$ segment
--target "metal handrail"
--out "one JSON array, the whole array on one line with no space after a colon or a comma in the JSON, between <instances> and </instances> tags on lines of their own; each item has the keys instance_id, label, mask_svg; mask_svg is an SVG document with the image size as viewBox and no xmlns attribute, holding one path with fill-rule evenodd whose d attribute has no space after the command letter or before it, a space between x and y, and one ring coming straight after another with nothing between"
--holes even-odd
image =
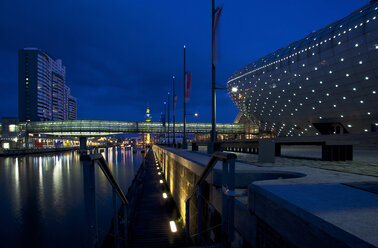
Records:
<instances>
[{"instance_id":1,"label":"metal handrail","mask_svg":"<svg viewBox=\"0 0 378 248\"><path fill-rule=\"evenodd\" d=\"M211 157L198 180L194 186L192 193L188 197L185 202L186 206L186 235L187 243L191 242L190 241L190 224L189 226L190 218L190 206L189 204L192 197L198 192L198 203L197 226L198 224L197 237L198 243L201 243L202 235L202 224L201 226L202 216L201 212L202 206L202 184L213 168L218 161L223 161L222 192L222 232L227 236L223 238L223 244L225 246L232 241L233 233L233 209L234 193L235 159L238 157L234 154L230 153L219 152L215 152Z\"/></svg>"},{"instance_id":2,"label":"metal handrail","mask_svg":"<svg viewBox=\"0 0 378 248\"><path fill-rule=\"evenodd\" d=\"M87 155L89 160L92 161L96 161L106 177L112 186L116 191L123 204L128 205L129 205L128 201L121 188L111 172L102 154L90 154L92 155Z\"/></svg>"},{"instance_id":3,"label":"metal handrail","mask_svg":"<svg viewBox=\"0 0 378 248\"><path fill-rule=\"evenodd\" d=\"M196 192L199 185L203 183L203 182L206 178L215 165L218 161L226 161L230 159L236 159L237 156L236 155L232 153L216 152L214 152L203 171L199 179L195 185L194 184L194 189L187 199L186 198L186 202L191 199Z\"/></svg>"}]
</instances>

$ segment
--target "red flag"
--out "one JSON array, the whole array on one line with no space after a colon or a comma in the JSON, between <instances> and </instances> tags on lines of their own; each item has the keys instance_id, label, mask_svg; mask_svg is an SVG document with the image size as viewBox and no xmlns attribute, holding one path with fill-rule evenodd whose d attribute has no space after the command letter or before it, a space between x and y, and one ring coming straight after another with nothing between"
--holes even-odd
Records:
<instances>
[{"instance_id":1,"label":"red flag","mask_svg":"<svg viewBox=\"0 0 378 248\"><path fill-rule=\"evenodd\" d=\"M222 12L223 6L220 6L222 7L218 7L215 11L214 18L214 24L212 36L212 63L215 64L217 59L217 53L216 55L217 47L217 40L216 38L218 26L220 18L221 12Z\"/></svg>"},{"instance_id":2,"label":"red flag","mask_svg":"<svg viewBox=\"0 0 378 248\"><path fill-rule=\"evenodd\" d=\"M192 78L192 73L190 72L189 71L186 75L186 89L185 102L189 102L191 90Z\"/></svg>"},{"instance_id":3,"label":"red flag","mask_svg":"<svg viewBox=\"0 0 378 248\"><path fill-rule=\"evenodd\" d=\"M176 108L177 99L177 95L174 95L174 112Z\"/></svg>"}]
</instances>

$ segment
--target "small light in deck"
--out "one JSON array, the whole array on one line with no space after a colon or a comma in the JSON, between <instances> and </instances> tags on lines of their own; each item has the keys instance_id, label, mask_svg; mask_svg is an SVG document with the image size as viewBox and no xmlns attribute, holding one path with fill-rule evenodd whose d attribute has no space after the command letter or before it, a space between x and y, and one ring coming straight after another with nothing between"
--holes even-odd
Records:
<instances>
[{"instance_id":1,"label":"small light in deck","mask_svg":"<svg viewBox=\"0 0 378 248\"><path fill-rule=\"evenodd\" d=\"M176 231L177 233L177 228L175 222L174 221L170 221L170 224L171 232L175 233Z\"/></svg>"},{"instance_id":2,"label":"small light in deck","mask_svg":"<svg viewBox=\"0 0 378 248\"><path fill-rule=\"evenodd\" d=\"M161 183L159 184L163 184L163 180L158 181Z\"/></svg>"},{"instance_id":3,"label":"small light in deck","mask_svg":"<svg viewBox=\"0 0 378 248\"><path fill-rule=\"evenodd\" d=\"M160 168L158 165L157 169L159 170Z\"/></svg>"},{"instance_id":4,"label":"small light in deck","mask_svg":"<svg viewBox=\"0 0 378 248\"><path fill-rule=\"evenodd\" d=\"M166 199L168 197L166 193L163 193L163 198Z\"/></svg>"},{"instance_id":5,"label":"small light in deck","mask_svg":"<svg viewBox=\"0 0 378 248\"><path fill-rule=\"evenodd\" d=\"M158 172L158 175L161 175L161 172Z\"/></svg>"},{"instance_id":6,"label":"small light in deck","mask_svg":"<svg viewBox=\"0 0 378 248\"><path fill-rule=\"evenodd\" d=\"M236 87L232 87L231 91L235 93L236 92L238 91L238 88Z\"/></svg>"}]
</instances>

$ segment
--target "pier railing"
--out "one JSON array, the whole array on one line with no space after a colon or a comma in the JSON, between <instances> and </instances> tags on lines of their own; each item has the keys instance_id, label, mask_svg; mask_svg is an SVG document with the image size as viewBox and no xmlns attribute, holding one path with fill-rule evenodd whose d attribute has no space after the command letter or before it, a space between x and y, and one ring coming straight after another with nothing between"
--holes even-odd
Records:
<instances>
[{"instance_id":1,"label":"pier railing","mask_svg":"<svg viewBox=\"0 0 378 248\"><path fill-rule=\"evenodd\" d=\"M95 165L98 165L110 183L112 187L113 195L113 221L114 239L115 247L119 247L120 236L119 235L119 224L123 224L123 239L125 240L125 244L127 244L127 215L128 201L122 190L110 170L104 158L101 154L82 155L81 159L83 162L84 180L85 202L88 219L89 231L90 246L94 247L98 246L98 230L97 211L96 200L95 177ZM117 202L117 195L122 203L121 208L123 211L122 215L123 219L119 221Z\"/></svg>"},{"instance_id":2,"label":"pier railing","mask_svg":"<svg viewBox=\"0 0 378 248\"><path fill-rule=\"evenodd\" d=\"M196 183L193 191L186 200L185 222L186 236L187 243L190 243L194 237L196 245L200 245L204 244L203 235L206 232L213 231L216 229L221 229L222 246L225 247L232 242L234 229L234 208L235 186L235 163L236 155L231 153L215 152L209 160L200 177ZM204 204L210 204L206 197L203 197L203 185L206 179L218 161L222 161L222 210L221 225L216 224L205 229L203 227L203 222ZM192 233L190 223L193 217L197 217L197 224ZM191 201L196 199L196 206L191 206Z\"/></svg>"},{"instance_id":3,"label":"pier railing","mask_svg":"<svg viewBox=\"0 0 378 248\"><path fill-rule=\"evenodd\" d=\"M88 155L82 155L81 159L83 163L84 180L85 202L88 220L89 236L90 241L89 244L90 247L95 247L99 246L99 242L97 214L95 180L95 167L97 164L111 185L113 193L112 198L113 220L113 224L112 228L113 232L113 243L114 247L127 247L128 227L128 219L131 215L130 211L133 207L130 208L129 202L107 164L102 154L92 154ZM132 204L134 201L131 190L136 182L133 181L129 189L128 196L132 198ZM118 209L117 196L121 201L121 207ZM144 155L142 167L143 169L145 162L145 157Z\"/></svg>"}]
</instances>

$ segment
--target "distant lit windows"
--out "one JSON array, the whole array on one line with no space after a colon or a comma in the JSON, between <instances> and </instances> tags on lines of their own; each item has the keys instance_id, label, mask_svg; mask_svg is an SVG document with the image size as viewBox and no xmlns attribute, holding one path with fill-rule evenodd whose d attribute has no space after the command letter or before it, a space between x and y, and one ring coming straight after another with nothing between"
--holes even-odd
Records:
<instances>
[{"instance_id":1,"label":"distant lit windows","mask_svg":"<svg viewBox=\"0 0 378 248\"><path fill-rule=\"evenodd\" d=\"M9 127L9 132L16 132L16 125L12 124L10 124Z\"/></svg>"}]
</instances>

